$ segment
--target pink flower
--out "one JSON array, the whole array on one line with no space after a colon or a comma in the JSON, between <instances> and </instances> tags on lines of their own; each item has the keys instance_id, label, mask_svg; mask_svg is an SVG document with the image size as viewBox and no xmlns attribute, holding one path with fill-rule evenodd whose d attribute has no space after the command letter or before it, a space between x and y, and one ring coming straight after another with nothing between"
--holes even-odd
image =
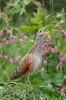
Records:
<instances>
[{"instance_id":1,"label":"pink flower","mask_svg":"<svg viewBox=\"0 0 66 100\"><path fill-rule=\"evenodd\" d=\"M2 41L3 42L7 42L7 38L3 38Z\"/></svg>"},{"instance_id":2,"label":"pink flower","mask_svg":"<svg viewBox=\"0 0 66 100\"><path fill-rule=\"evenodd\" d=\"M64 86L61 90L61 91L63 94L66 90L66 86Z\"/></svg>"},{"instance_id":3,"label":"pink flower","mask_svg":"<svg viewBox=\"0 0 66 100\"><path fill-rule=\"evenodd\" d=\"M51 47L49 46L48 46L44 48L44 52L47 53L49 51L51 51Z\"/></svg>"},{"instance_id":4,"label":"pink flower","mask_svg":"<svg viewBox=\"0 0 66 100\"><path fill-rule=\"evenodd\" d=\"M66 31L62 30L62 35L66 36Z\"/></svg>"},{"instance_id":5,"label":"pink flower","mask_svg":"<svg viewBox=\"0 0 66 100\"><path fill-rule=\"evenodd\" d=\"M51 39L51 36L49 34L48 39Z\"/></svg>"},{"instance_id":6,"label":"pink flower","mask_svg":"<svg viewBox=\"0 0 66 100\"><path fill-rule=\"evenodd\" d=\"M61 27L59 23L56 23L56 28L60 29L61 31Z\"/></svg>"},{"instance_id":7,"label":"pink flower","mask_svg":"<svg viewBox=\"0 0 66 100\"><path fill-rule=\"evenodd\" d=\"M62 63L60 63L56 66L56 70L58 70L58 67L59 69L62 65Z\"/></svg>"},{"instance_id":8,"label":"pink flower","mask_svg":"<svg viewBox=\"0 0 66 100\"><path fill-rule=\"evenodd\" d=\"M27 35L24 35L24 40L28 39L27 38Z\"/></svg>"},{"instance_id":9,"label":"pink flower","mask_svg":"<svg viewBox=\"0 0 66 100\"><path fill-rule=\"evenodd\" d=\"M48 58L45 54L44 56L44 59L47 60L48 60Z\"/></svg>"},{"instance_id":10,"label":"pink flower","mask_svg":"<svg viewBox=\"0 0 66 100\"><path fill-rule=\"evenodd\" d=\"M13 35L11 38L11 39L15 39L17 37Z\"/></svg>"},{"instance_id":11,"label":"pink flower","mask_svg":"<svg viewBox=\"0 0 66 100\"><path fill-rule=\"evenodd\" d=\"M18 61L16 60L19 60L20 56L18 55L16 55L14 59L14 60Z\"/></svg>"},{"instance_id":12,"label":"pink flower","mask_svg":"<svg viewBox=\"0 0 66 100\"><path fill-rule=\"evenodd\" d=\"M24 41L21 39L19 39L19 43L22 43Z\"/></svg>"},{"instance_id":13,"label":"pink flower","mask_svg":"<svg viewBox=\"0 0 66 100\"><path fill-rule=\"evenodd\" d=\"M44 60L44 64L47 64L47 60Z\"/></svg>"},{"instance_id":14,"label":"pink flower","mask_svg":"<svg viewBox=\"0 0 66 100\"><path fill-rule=\"evenodd\" d=\"M50 44L52 43L49 41L44 41L42 44L42 48L49 45Z\"/></svg>"},{"instance_id":15,"label":"pink flower","mask_svg":"<svg viewBox=\"0 0 66 100\"><path fill-rule=\"evenodd\" d=\"M44 54L44 52L42 50L41 53L42 57Z\"/></svg>"},{"instance_id":16,"label":"pink flower","mask_svg":"<svg viewBox=\"0 0 66 100\"><path fill-rule=\"evenodd\" d=\"M4 57L7 61L8 57L6 54Z\"/></svg>"},{"instance_id":17,"label":"pink flower","mask_svg":"<svg viewBox=\"0 0 66 100\"><path fill-rule=\"evenodd\" d=\"M43 68L45 67L42 67L42 71L43 73L45 69Z\"/></svg>"},{"instance_id":18,"label":"pink flower","mask_svg":"<svg viewBox=\"0 0 66 100\"><path fill-rule=\"evenodd\" d=\"M64 61L66 61L66 54L61 53L59 56L59 60L63 62Z\"/></svg>"},{"instance_id":19,"label":"pink flower","mask_svg":"<svg viewBox=\"0 0 66 100\"><path fill-rule=\"evenodd\" d=\"M3 35L4 34L2 30L0 30L0 35Z\"/></svg>"},{"instance_id":20,"label":"pink flower","mask_svg":"<svg viewBox=\"0 0 66 100\"><path fill-rule=\"evenodd\" d=\"M13 63L14 60L11 58L10 59L10 63Z\"/></svg>"},{"instance_id":21,"label":"pink flower","mask_svg":"<svg viewBox=\"0 0 66 100\"><path fill-rule=\"evenodd\" d=\"M53 48L51 48L51 52L54 53L55 53L55 49Z\"/></svg>"},{"instance_id":22,"label":"pink flower","mask_svg":"<svg viewBox=\"0 0 66 100\"><path fill-rule=\"evenodd\" d=\"M55 48L51 48L51 52L54 53L58 51L58 46L55 46Z\"/></svg>"},{"instance_id":23,"label":"pink flower","mask_svg":"<svg viewBox=\"0 0 66 100\"><path fill-rule=\"evenodd\" d=\"M58 50L58 46L55 46L55 52L59 51Z\"/></svg>"},{"instance_id":24,"label":"pink flower","mask_svg":"<svg viewBox=\"0 0 66 100\"><path fill-rule=\"evenodd\" d=\"M0 58L2 58L2 54L0 54Z\"/></svg>"},{"instance_id":25,"label":"pink flower","mask_svg":"<svg viewBox=\"0 0 66 100\"><path fill-rule=\"evenodd\" d=\"M6 34L8 34L12 31L9 29L8 29L6 30Z\"/></svg>"}]
</instances>

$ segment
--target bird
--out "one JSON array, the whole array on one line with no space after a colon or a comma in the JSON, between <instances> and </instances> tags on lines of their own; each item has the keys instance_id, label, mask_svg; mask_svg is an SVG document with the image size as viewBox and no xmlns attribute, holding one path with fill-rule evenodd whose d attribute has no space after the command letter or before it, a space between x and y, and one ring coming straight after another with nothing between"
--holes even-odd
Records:
<instances>
[{"instance_id":1,"label":"bird","mask_svg":"<svg viewBox=\"0 0 66 100\"><path fill-rule=\"evenodd\" d=\"M42 48L42 44L44 40L44 39L46 36L46 34L44 30L45 30L45 27L44 27L40 29L37 33L36 39L33 45L29 51L27 53L21 60L19 64L15 70L11 78L10 79L10 80L14 80L22 77L26 77L25 78L30 85L31 83L29 79L29 76L33 74L36 69L37 71L38 66L40 65L42 56L41 55Z\"/></svg>"}]
</instances>

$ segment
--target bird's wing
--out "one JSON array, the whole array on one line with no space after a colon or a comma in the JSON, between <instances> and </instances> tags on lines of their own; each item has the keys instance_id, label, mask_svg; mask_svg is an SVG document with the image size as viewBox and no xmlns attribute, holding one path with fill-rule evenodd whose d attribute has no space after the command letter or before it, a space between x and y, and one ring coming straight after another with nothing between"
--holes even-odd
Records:
<instances>
[{"instance_id":1,"label":"bird's wing","mask_svg":"<svg viewBox=\"0 0 66 100\"><path fill-rule=\"evenodd\" d=\"M33 55L32 54L28 54L24 56L21 60L18 67L16 69L14 73L11 78L11 80L13 80L20 77L20 76L24 76L25 74L29 72L30 68L31 65L33 60L31 59L33 59Z\"/></svg>"}]
</instances>

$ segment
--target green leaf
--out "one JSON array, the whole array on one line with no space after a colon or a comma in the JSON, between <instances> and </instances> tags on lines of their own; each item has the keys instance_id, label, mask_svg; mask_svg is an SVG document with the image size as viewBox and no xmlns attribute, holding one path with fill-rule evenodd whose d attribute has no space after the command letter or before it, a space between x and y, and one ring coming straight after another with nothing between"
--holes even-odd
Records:
<instances>
[{"instance_id":1,"label":"green leaf","mask_svg":"<svg viewBox=\"0 0 66 100\"><path fill-rule=\"evenodd\" d=\"M56 81L55 79L55 84L58 85L59 84L63 84L63 80L61 79L57 79Z\"/></svg>"},{"instance_id":2,"label":"green leaf","mask_svg":"<svg viewBox=\"0 0 66 100\"><path fill-rule=\"evenodd\" d=\"M23 7L20 11L20 15L22 15L24 12L25 11Z\"/></svg>"},{"instance_id":3,"label":"green leaf","mask_svg":"<svg viewBox=\"0 0 66 100\"><path fill-rule=\"evenodd\" d=\"M64 81L66 79L66 75L64 75L63 78Z\"/></svg>"},{"instance_id":4,"label":"green leaf","mask_svg":"<svg viewBox=\"0 0 66 100\"><path fill-rule=\"evenodd\" d=\"M36 29L36 26L23 26L19 28L23 31L31 31Z\"/></svg>"},{"instance_id":5,"label":"green leaf","mask_svg":"<svg viewBox=\"0 0 66 100\"><path fill-rule=\"evenodd\" d=\"M15 3L7 3L8 6L17 6L18 5L16 1Z\"/></svg>"},{"instance_id":6,"label":"green leaf","mask_svg":"<svg viewBox=\"0 0 66 100\"><path fill-rule=\"evenodd\" d=\"M66 53L66 45L65 43L62 47L62 52Z\"/></svg>"},{"instance_id":7,"label":"green leaf","mask_svg":"<svg viewBox=\"0 0 66 100\"><path fill-rule=\"evenodd\" d=\"M66 21L62 20L58 23L62 24L65 23L65 22Z\"/></svg>"},{"instance_id":8,"label":"green leaf","mask_svg":"<svg viewBox=\"0 0 66 100\"><path fill-rule=\"evenodd\" d=\"M47 73L43 72L42 71L41 76L44 80L46 80L50 79L49 75Z\"/></svg>"},{"instance_id":9,"label":"green leaf","mask_svg":"<svg viewBox=\"0 0 66 100\"><path fill-rule=\"evenodd\" d=\"M48 19L49 18L51 14L47 15L45 19Z\"/></svg>"},{"instance_id":10,"label":"green leaf","mask_svg":"<svg viewBox=\"0 0 66 100\"><path fill-rule=\"evenodd\" d=\"M55 79L62 79L63 74L62 73L59 73L55 74L54 80Z\"/></svg>"},{"instance_id":11,"label":"green leaf","mask_svg":"<svg viewBox=\"0 0 66 100\"><path fill-rule=\"evenodd\" d=\"M51 23L46 26L49 28L51 28L55 26L55 24Z\"/></svg>"},{"instance_id":12,"label":"green leaf","mask_svg":"<svg viewBox=\"0 0 66 100\"><path fill-rule=\"evenodd\" d=\"M40 16L36 13L34 11L33 13L34 17L38 20L41 20Z\"/></svg>"},{"instance_id":13,"label":"green leaf","mask_svg":"<svg viewBox=\"0 0 66 100\"><path fill-rule=\"evenodd\" d=\"M11 14L14 14L20 12L21 8L19 6L16 8L15 6L12 10L11 8Z\"/></svg>"},{"instance_id":14,"label":"green leaf","mask_svg":"<svg viewBox=\"0 0 66 100\"><path fill-rule=\"evenodd\" d=\"M22 4L27 5L33 0L24 0L24 3Z\"/></svg>"},{"instance_id":15,"label":"green leaf","mask_svg":"<svg viewBox=\"0 0 66 100\"><path fill-rule=\"evenodd\" d=\"M61 12L60 14L59 12L56 17L59 18L62 16Z\"/></svg>"},{"instance_id":16,"label":"green leaf","mask_svg":"<svg viewBox=\"0 0 66 100\"><path fill-rule=\"evenodd\" d=\"M37 19L35 18L31 18L30 21L34 24L38 24L39 23Z\"/></svg>"}]
</instances>

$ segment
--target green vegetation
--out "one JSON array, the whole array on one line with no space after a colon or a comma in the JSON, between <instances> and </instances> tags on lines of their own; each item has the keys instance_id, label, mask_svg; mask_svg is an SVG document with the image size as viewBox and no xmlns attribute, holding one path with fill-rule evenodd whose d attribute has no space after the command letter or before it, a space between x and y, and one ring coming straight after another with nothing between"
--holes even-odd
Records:
<instances>
[{"instance_id":1,"label":"green vegetation","mask_svg":"<svg viewBox=\"0 0 66 100\"><path fill-rule=\"evenodd\" d=\"M45 0L38 1L34 0L11 0L7 1L9 0L2 1L4 0L0 0L1 7L0 16L0 100L66 100L66 93L65 95L66 89L66 66L65 68L66 62L66 13L64 7L63 7L61 11L54 11L54 4L53 0L48 0L51 2L48 2L50 6L49 11L46 7L45 4ZM37 71L31 76L30 75L30 80L32 84L32 85L27 84L24 82L24 78L21 78L14 81L10 81L10 77L11 77L21 58L26 54L33 44L36 36L37 31L44 26L46 26L46 27L45 31L49 34L48 35L45 41L43 42L42 47L42 59L41 68Z\"/></svg>"}]
</instances>

